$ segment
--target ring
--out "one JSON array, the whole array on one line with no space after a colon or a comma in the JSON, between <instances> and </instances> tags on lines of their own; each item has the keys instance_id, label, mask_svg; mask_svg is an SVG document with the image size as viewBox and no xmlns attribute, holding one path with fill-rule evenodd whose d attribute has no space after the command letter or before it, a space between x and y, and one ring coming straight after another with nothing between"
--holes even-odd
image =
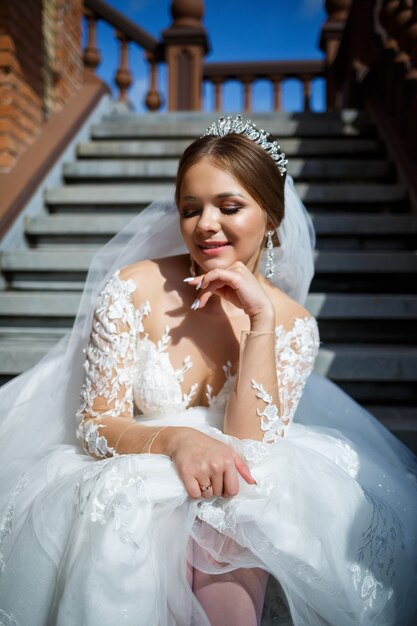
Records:
<instances>
[{"instance_id":1,"label":"ring","mask_svg":"<svg viewBox=\"0 0 417 626\"><path fill-rule=\"evenodd\" d=\"M202 494L203 493L211 487L212 487L212 482L210 481L207 485L203 486L199 484L199 486L201 490Z\"/></svg>"}]
</instances>

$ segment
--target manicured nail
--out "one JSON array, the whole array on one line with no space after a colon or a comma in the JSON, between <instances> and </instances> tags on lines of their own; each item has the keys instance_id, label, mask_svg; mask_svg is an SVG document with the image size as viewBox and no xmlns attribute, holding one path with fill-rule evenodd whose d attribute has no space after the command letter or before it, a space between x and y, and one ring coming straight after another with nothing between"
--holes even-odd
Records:
<instances>
[{"instance_id":1,"label":"manicured nail","mask_svg":"<svg viewBox=\"0 0 417 626\"><path fill-rule=\"evenodd\" d=\"M198 298L193 302L192 306L191 304L191 309L194 310L198 309L200 304L200 302Z\"/></svg>"},{"instance_id":2,"label":"manicured nail","mask_svg":"<svg viewBox=\"0 0 417 626\"><path fill-rule=\"evenodd\" d=\"M183 278L183 282L186 282L187 283L192 281L193 279L194 281L194 277L188 277L184 279Z\"/></svg>"},{"instance_id":3,"label":"manicured nail","mask_svg":"<svg viewBox=\"0 0 417 626\"><path fill-rule=\"evenodd\" d=\"M196 286L196 290L199 290L201 287L203 282L203 278L202 280L201 278Z\"/></svg>"}]
</instances>

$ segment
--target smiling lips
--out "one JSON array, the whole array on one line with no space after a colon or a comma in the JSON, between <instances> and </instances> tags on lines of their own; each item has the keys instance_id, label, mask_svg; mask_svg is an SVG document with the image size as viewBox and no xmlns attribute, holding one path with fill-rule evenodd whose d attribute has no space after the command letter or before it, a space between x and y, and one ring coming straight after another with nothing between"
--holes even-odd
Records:
<instances>
[{"instance_id":1,"label":"smiling lips","mask_svg":"<svg viewBox=\"0 0 417 626\"><path fill-rule=\"evenodd\" d=\"M204 255L205 254L211 255L216 254L229 245L230 245L230 243L226 241L227 242L206 242L203 244L199 244L198 246Z\"/></svg>"}]
</instances>

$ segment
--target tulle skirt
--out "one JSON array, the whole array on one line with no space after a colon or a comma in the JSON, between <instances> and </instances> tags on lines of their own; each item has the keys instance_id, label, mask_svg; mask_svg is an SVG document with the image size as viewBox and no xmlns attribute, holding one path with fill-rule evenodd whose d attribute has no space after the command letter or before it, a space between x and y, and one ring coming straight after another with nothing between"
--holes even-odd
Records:
<instances>
[{"instance_id":1,"label":"tulle skirt","mask_svg":"<svg viewBox=\"0 0 417 626\"><path fill-rule=\"evenodd\" d=\"M3 513L0 529L0 624L23 626L114 626L121 623L130 626L209 626L209 620L186 580L186 561L205 573L219 574L239 568L263 567L280 584L295 626L336 626L416 626L417 617L417 489L415 457L361 407L328 380L312 374L288 436L271 447L226 436L220 430L222 415L201 407L159 418L143 419L144 423L189 425L229 443L245 458L258 484L249 486L242 478L237 497L190 500L170 458L152 454L128 455L97 461L89 457L75 444L55 443L45 455L21 458L1 471L8 489L2 493ZM267 595L264 624L275 624L273 594Z\"/></svg>"}]
</instances>

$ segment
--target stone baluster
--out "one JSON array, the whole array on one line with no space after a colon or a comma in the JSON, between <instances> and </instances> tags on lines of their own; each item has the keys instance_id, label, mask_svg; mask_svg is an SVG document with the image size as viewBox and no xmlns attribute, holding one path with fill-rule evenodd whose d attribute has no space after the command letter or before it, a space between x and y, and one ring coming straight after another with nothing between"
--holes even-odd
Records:
<instances>
[{"instance_id":1,"label":"stone baluster","mask_svg":"<svg viewBox=\"0 0 417 626\"><path fill-rule=\"evenodd\" d=\"M101 60L100 52L96 45L96 33L97 19L93 12L88 9L84 9L84 14L87 21L87 44L84 50L83 59L85 70L94 74L98 65L100 64Z\"/></svg>"},{"instance_id":2,"label":"stone baluster","mask_svg":"<svg viewBox=\"0 0 417 626\"><path fill-rule=\"evenodd\" d=\"M273 107L274 111L280 111L281 107L281 80L282 80L280 76L274 76L271 78L273 89Z\"/></svg>"},{"instance_id":3,"label":"stone baluster","mask_svg":"<svg viewBox=\"0 0 417 626\"><path fill-rule=\"evenodd\" d=\"M398 48L393 60L396 79L396 83L398 86L396 93L395 102L393 108L395 112L396 124L400 134L405 134L407 128L406 117L404 114L404 109L407 105L408 95L405 88L405 79L410 63L410 57L406 49L405 42L407 31L407 25L412 15L412 0L400 0L399 6L395 12L394 29L395 38L398 44Z\"/></svg>"},{"instance_id":4,"label":"stone baluster","mask_svg":"<svg viewBox=\"0 0 417 626\"><path fill-rule=\"evenodd\" d=\"M404 47L408 54L410 62L406 77L406 79L417 79L417 0L413 0L411 14L405 28Z\"/></svg>"},{"instance_id":5,"label":"stone baluster","mask_svg":"<svg viewBox=\"0 0 417 626\"><path fill-rule=\"evenodd\" d=\"M251 111L252 101L252 90L253 76L242 76L241 81L243 86L244 104L244 111L247 112Z\"/></svg>"},{"instance_id":6,"label":"stone baluster","mask_svg":"<svg viewBox=\"0 0 417 626\"><path fill-rule=\"evenodd\" d=\"M405 40L407 31L406 27L412 15L412 0L401 0L395 12L395 18L393 24L393 31L398 45L395 59L395 62L407 64L410 59L405 46Z\"/></svg>"},{"instance_id":7,"label":"stone baluster","mask_svg":"<svg viewBox=\"0 0 417 626\"><path fill-rule=\"evenodd\" d=\"M120 49L120 58L119 67L115 75L115 82L119 90L119 96L118 98L119 102L128 103L127 92L132 83L132 78L128 63L128 38L122 33L116 30L116 36L119 41Z\"/></svg>"},{"instance_id":8,"label":"stone baluster","mask_svg":"<svg viewBox=\"0 0 417 626\"><path fill-rule=\"evenodd\" d=\"M408 153L413 160L417 162L417 0L413 0L412 13L406 27L406 37L404 43L406 49L409 55L410 60L408 70L405 78L406 86L406 92L409 98L409 103L407 107L407 129L406 138Z\"/></svg>"},{"instance_id":9,"label":"stone baluster","mask_svg":"<svg viewBox=\"0 0 417 626\"><path fill-rule=\"evenodd\" d=\"M326 0L325 7L329 17L329 20L339 22L344 22L347 20L351 3L351 0Z\"/></svg>"},{"instance_id":10,"label":"stone baluster","mask_svg":"<svg viewBox=\"0 0 417 626\"><path fill-rule=\"evenodd\" d=\"M385 56L383 73L381 78L385 86L382 91L385 95L385 107L388 114L393 115L395 112L395 101L396 79L394 68L394 59L398 52L398 44L394 27L395 14L400 5L400 0L383 0L379 14L379 20L385 31L385 38L383 43L385 51Z\"/></svg>"},{"instance_id":11,"label":"stone baluster","mask_svg":"<svg viewBox=\"0 0 417 626\"><path fill-rule=\"evenodd\" d=\"M320 48L324 51L326 58L326 90L327 110L340 109L342 105L341 96L338 92L337 82L335 73L332 67L337 55L343 34L344 26L348 16L352 0L326 0L325 6L328 16L327 20L322 29L320 43Z\"/></svg>"},{"instance_id":12,"label":"stone baluster","mask_svg":"<svg viewBox=\"0 0 417 626\"><path fill-rule=\"evenodd\" d=\"M310 104L311 98L311 77L305 76L307 77L301 77L301 79L303 87L303 93L304 111L308 112L312 109Z\"/></svg>"},{"instance_id":13,"label":"stone baluster","mask_svg":"<svg viewBox=\"0 0 417 626\"><path fill-rule=\"evenodd\" d=\"M168 107L169 111L182 110L201 110L202 91L203 57L209 51L208 42L202 19L204 12L204 0L172 0L171 9L173 20L171 26L162 33L165 49L165 58L168 68Z\"/></svg>"},{"instance_id":14,"label":"stone baluster","mask_svg":"<svg viewBox=\"0 0 417 626\"><path fill-rule=\"evenodd\" d=\"M387 37L384 43L385 49L390 50L396 51L398 46L396 39L393 36L393 32L392 28L394 19L395 12L398 8L401 0L383 0L381 7L379 16L380 22L386 31Z\"/></svg>"},{"instance_id":15,"label":"stone baluster","mask_svg":"<svg viewBox=\"0 0 417 626\"><path fill-rule=\"evenodd\" d=\"M150 68L150 86L145 99L145 104L148 109L153 112L158 110L161 106L162 100L157 86L158 82L157 70L157 64L155 58L153 54L149 52L145 52L145 57L149 64Z\"/></svg>"},{"instance_id":16,"label":"stone baluster","mask_svg":"<svg viewBox=\"0 0 417 626\"><path fill-rule=\"evenodd\" d=\"M213 80L215 99L215 111L219 113L222 109L222 92L223 82L221 78L220 77L218 78L214 78Z\"/></svg>"}]
</instances>

